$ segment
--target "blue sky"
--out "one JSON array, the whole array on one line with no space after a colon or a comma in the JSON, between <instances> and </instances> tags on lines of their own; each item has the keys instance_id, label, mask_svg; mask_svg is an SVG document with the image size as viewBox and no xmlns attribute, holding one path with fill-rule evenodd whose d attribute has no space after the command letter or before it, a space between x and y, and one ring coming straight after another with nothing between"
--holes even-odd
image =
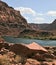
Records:
<instances>
[{"instance_id":1,"label":"blue sky","mask_svg":"<svg viewBox=\"0 0 56 65\"><path fill-rule=\"evenodd\" d=\"M13 7L15 8L13 9L20 10L21 14L26 18L29 23L51 23L55 18L56 20L56 0L2 0L5 2L9 5Z\"/></svg>"}]
</instances>

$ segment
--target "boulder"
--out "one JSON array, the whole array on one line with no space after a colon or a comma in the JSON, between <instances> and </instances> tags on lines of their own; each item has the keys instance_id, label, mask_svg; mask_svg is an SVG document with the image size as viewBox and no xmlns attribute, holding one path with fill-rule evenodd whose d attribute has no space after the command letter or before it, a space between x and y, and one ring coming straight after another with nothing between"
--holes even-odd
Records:
<instances>
[{"instance_id":1,"label":"boulder","mask_svg":"<svg viewBox=\"0 0 56 65\"><path fill-rule=\"evenodd\" d=\"M56 52L55 50L53 54L56 56Z\"/></svg>"},{"instance_id":2,"label":"boulder","mask_svg":"<svg viewBox=\"0 0 56 65\"><path fill-rule=\"evenodd\" d=\"M40 62L34 59L29 59L31 58L27 59L26 63L24 64L27 65L40 65Z\"/></svg>"},{"instance_id":3,"label":"boulder","mask_svg":"<svg viewBox=\"0 0 56 65\"><path fill-rule=\"evenodd\" d=\"M53 54L45 53L44 52L43 57L48 58L54 59L55 57Z\"/></svg>"},{"instance_id":4,"label":"boulder","mask_svg":"<svg viewBox=\"0 0 56 65\"><path fill-rule=\"evenodd\" d=\"M48 50L51 49L50 46L45 46L44 48Z\"/></svg>"},{"instance_id":5,"label":"boulder","mask_svg":"<svg viewBox=\"0 0 56 65\"><path fill-rule=\"evenodd\" d=\"M27 47L32 50L39 50L44 52L48 52L46 49L37 43L34 42L30 44L26 44L26 48Z\"/></svg>"},{"instance_id":6,"label":"boulder","mask_svg":"<svg viewBox=\"0 0 56 65\"><path fill-rule=\"evenodd\" d=\"M45 57L42 55L38 53L33 56L31 57L39 61L45 61Z\"/></svg>"},{"instance_id":7,"label":"boulder","mask_svg":"<svg viewBox=\"0 0 56 65\"><path fill-rule=\"evenodd\" d=\"M41 64L39 65L56 65L56 60L52 61L54 62L45 62L47 61L41 62Z\"/></svg>"},{"instance_id":8,"label":"boulder","mask_svg":"<svg viewBox=\"0 0 56 65\"><path fill-rule=\"evenodd\" d=\"M56 47L51 48L55 50L56 50Z\"/></svg>"},{"instance_id":9,"label":"boulder","mask_svg":"<svg viewBox=\"0 0 56 65\"><path fill-rule=\"evenodd\" d=\"M10 47L8 43L0 43L0 51L2 47L3 48L4 46L5 49L9 49L9 47Z\"/></svg>"},{"instance_id":10,"label":"boulder","mask_svg":"<svg viewBox=\"0 0 56 65\"><path fill-rule=\"evenodd\" d=\"M30 44L16 44L10 45L10 49L8 49L16 54L19 54L23 56L31 57L37 53L43 53L41 54L45 53L49 52L48 51L40 45L34 42Z\"/></svg>"},{"instance_id":11,"label":"boulder","mask_svg":"<svg viewBox=\"0 0 56 65\"><path fill-rule=\"evenodd\" d=\"M1 48L0 54L3 54L1 55L6 54L10 51L7 49L6 49L4 48L5 47Z\"/></svg>"},{"instance_id":12,"label":"boulder","mask_svg":"<svg viewBox=\"0 0 56 65\"><path fill-rule=\"evenodd\" d=\"M24 56L27 56L27 54L31 53L29 48L28 48L22 44L13 44L15 45L11 45L9 50L15 53L16 54Z\"/></svg>"},{"instance_id":13,"label":"boulder","mask_svg":"<svg viewBox=\"0 0 56 65\"><path fill-rule=\"evenodd\" d=\"M41 65L49 65L49 63L48 62L45 62L41 63Z\"/></svg>"}]
</instances>

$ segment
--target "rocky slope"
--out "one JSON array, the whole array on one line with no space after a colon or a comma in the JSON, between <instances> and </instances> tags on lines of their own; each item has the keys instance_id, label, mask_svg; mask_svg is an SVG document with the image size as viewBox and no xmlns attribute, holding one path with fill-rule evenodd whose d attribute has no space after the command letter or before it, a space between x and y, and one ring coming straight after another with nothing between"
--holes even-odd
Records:
<instances>
[{"instance_id":1,"label":"rocky slope","mask_svg":"<svg viewBox=\"0 0 56 65\"><path fill-rule=\"evenodd\" d=\"M0 35L11 35L15 36L19 35L20 31L24 30L25 28L29 28L29 24L28 26L26 19L20 14L20 11L17 11L13 8L9 6L4 2L0 1Z\"/></svg>"},{"instance_id":2,"label":"rocky slope","mask_svg":"<svg viewBox=\"0 0 56 65\"><path fill-rule=\"evenodd\" d=\"M47 29L45 30L56 31L56 19L44 29Z\"/></svg>"},{"instance_id":3,"label":"rocky slope","mask_svg":"<svg viewBox=\"0 0 56 65\"><path fill-rule=\"evenodd\" d=\"M34 43L28 44L24 45L26 44L18 44L4 43L0 43L0 65L56 65L56 47L42 47L41 45L37 45L39 44L32 42ZM33 46L34 46L34 47L33 48Z\"/></svg>"}]
</instances>

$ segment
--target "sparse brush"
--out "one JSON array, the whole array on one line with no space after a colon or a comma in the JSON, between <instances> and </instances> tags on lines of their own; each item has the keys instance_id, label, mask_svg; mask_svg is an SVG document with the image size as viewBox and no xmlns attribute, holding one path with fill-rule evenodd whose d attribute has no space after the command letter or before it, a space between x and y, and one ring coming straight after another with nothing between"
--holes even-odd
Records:
<instances>
[{"instance_id":1,"label":"sparse brush","mask_svg":"<svg viewBox=\"0 0 56 65\"><path fill-rule=\"evenodd\" d=\"M11 65L7 56L5 55L1 55L0 58L0 65Z\"/></svg>"},{"instance_id":2,"label":"sparse brush","mask_svg":"<svg viewBox=\"0 0 56 65\"><path fill-rule=\"evenodd\" d=\"M22 59L21 56L17 55L16 54L15 60L18 64L21 60Z\"/></svg>"},{"instance_id":3,"label":"sparse brush","mask_svg":"<svg viewBox=\"0 0 56 65\"><path fill-rule=\"evenodd\" d=\"M26 58L19 55L16 55L15 60L17 63L22 63L23 65L26 61Z\"/></svg>"}]
</instances>

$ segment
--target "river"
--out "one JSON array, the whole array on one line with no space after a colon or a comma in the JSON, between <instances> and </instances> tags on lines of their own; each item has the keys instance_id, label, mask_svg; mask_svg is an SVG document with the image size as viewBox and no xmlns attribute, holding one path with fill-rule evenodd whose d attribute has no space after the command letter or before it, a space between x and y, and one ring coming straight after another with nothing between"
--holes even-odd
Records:
<instances>
[{"instance_id":1,"label":"river","mask_svg":"<svg viewBox=\"0 0 56 65\"><path fill-rule=\"evenodd\" d=\"M23 43L28 44L34 42L35 42L43 46L56 46L56 40L40 40L30 39L18 38L14 38L9 36L5 36L3 37L7 42L14 43Z\"/></svg>"}]
</instances>

